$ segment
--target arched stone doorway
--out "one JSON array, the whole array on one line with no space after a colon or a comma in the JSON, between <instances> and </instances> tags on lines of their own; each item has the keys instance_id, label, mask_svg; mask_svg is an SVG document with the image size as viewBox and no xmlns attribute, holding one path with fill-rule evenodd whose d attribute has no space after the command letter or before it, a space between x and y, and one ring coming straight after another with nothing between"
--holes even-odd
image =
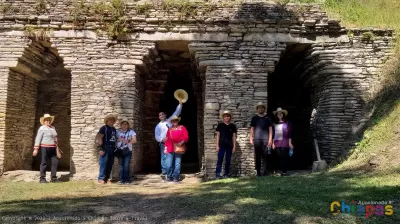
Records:
<instances>
[{"instance_id":1,"label":"arched stone doorway","mask_svg":"<svg viewBox=\"0 0 400 224\"><path fill-rule=\"evenodd\" d=\"M63 62L62 58L58 56L57 50L51 47L51 43L44 41L32 41L24 50L15 67L10 67L7 82L7 95L5 119L4 150L4 171L17 170L39 170L40 158L40 153L36 158L32 157L32 149L34 144L35 134L40 126L39 119L43 114L48 113L55 116L54 126L55 126L59 136L59 145L62 149L64 153L62 158L59 163L59 170L70 170L70 143L71 125L70 121L71 99L71 73L63 67Z\"/></svg>"}]
</instances>

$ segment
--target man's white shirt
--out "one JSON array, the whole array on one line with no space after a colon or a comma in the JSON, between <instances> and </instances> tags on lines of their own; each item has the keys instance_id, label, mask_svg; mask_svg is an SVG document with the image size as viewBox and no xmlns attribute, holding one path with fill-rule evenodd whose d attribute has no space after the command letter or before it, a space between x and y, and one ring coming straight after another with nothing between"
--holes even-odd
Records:
<instances>
[{"instance_id":1,"label":"man's white shirt","mask_svg":"<svg viewBox=\"0 0 400 224\"><path fill-rule=\"evenodd\" d=\"M179 104L176 109L174 113L166 120L164 121L160 121L157 125L155 129L155 137L158 143L163 141L161 140L165 138L169 128L170 127L172 126L170 119L174 116L179 116L182 110L182 104Z\"/></svg>"}]
</instances>

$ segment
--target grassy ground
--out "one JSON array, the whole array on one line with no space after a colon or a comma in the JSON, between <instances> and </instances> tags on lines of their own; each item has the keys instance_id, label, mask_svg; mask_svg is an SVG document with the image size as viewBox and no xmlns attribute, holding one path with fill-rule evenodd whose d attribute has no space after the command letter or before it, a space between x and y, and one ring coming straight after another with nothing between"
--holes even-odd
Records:
<instances>
[{"instance_id":1,"label":"grassy ground","mask_svg":"<svg viewBox=\"0 0 400 224\"><path fill-rule=\"evenodd\" d=\"M92 223L107 223L121 218L136 219L137 223L362 223L400 223L399 208L400 204L394 204L394 216L373 216L367 219L363 216L347 215L332 216L329 209L331 202L338 200L350 204L352 200L373 201L400 200L399 172L395 173L383 173L379 175L334 173L330 174L315 174L299 176L228 179L198 184L186 185L163 184L152 187L131 186L127 187L115 186L100 186L90 182L71 182L56 184L20 183L0 182L0 210L2 219L8 221L12 217L39 219L44 218L48 221L55 217L60 218L73 217ZM92 221L90 217L98 219Z\"/></svg>"}]
</instances>

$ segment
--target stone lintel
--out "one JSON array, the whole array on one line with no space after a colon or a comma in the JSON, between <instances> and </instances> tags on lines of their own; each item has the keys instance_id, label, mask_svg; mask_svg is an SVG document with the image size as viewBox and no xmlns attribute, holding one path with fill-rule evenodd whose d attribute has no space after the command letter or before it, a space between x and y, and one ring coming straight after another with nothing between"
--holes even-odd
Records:
<instances>
[{"instance_id":1,"label":"stone lintel","mask_svg":"<svg viewBox=\"0 0 400 224\"><path fill-rule=\"evenodd\" d=\"M310 38L295 36L289 33L248 33L243 36L243 41L261 41L270 42L303 43L311 43L309 44L316 43L337 42L345 42L345 43L349 42L349 39L347 35L343 35L336 37L332 37L325 35L314 35L310 36Z\"/></svg>"}]
</instances>

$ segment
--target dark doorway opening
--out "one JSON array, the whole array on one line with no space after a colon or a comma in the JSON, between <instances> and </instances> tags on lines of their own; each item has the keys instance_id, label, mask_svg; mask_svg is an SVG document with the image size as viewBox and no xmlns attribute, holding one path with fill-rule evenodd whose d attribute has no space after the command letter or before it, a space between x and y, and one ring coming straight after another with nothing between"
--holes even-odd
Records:
<instances>
[{"instance_id":1,"label":"dark doorway opening","mask_svg":"<svg viewBox=\"0 0 400 224\"><path fill-rule=\"evenodd\" d=\"M180 124L186 127L189 133L189 141L187 144L188 149L182 159L182 164L181 173L189 173L198 172L199 170L197 132L197 104L193 89L192 80L190 76L191 71L187 68L183 67L175 67L177 68L172 68L168 76L168 80L165 89L164 93L165 93L160 101L160 111L165 111L169 117L175 110L178 102L174 97L174 92L178 89L184 89L188 94L189 98L187 102L183 104L183 109L180 116L181 118Z\"/></svg>"},{"instance_id":2,"label":"dark doorway opening","mask_svg":"<svg viewBox=\"0 0 400 224\"><path fill-rule=\"evenodd\" d=\"M150 73L146 76L146 93L144 113L145 118L144 133L144 173L161 173L161 155L159 146L154 137L154 130L159 121L158 116L158 112L162 111L166 113L168 117L172 115L179 103L174 97L174 92L178 89L184 89L188 94L189 100L183 104L183 109L180 115L181 119L180 124L184 125L188 130L189 134L189 141L187 144L188 150L182 158L181 173L194 173L200 171L199 146L201 144L199 135L202 126L199 122L201 115L197 110L201 104L199 97L202 93L201 85L201 81L192 65L191 56L188 49L189 41L159 41L157 45L158 58L157 59L157 71Z\"/></svg>"},{"instance_id":3,"label":"dark doorway opening","mask_svg":"<svg viewBox=\"0 0 400 224\"><path fill-rule=\"evenodd\" d=\"M276 67L276 71L269 76L268 85L268 115L275 120L275 116L271 113L279 107L288 110L288 120L293 124L292 139L295 154L290 158L289 165L289 169L294 170L308 169L312 165L313 159L313 139L310 124L310 120L312 111L311 100L311 90L309 87L305 86L301 79L301 69L299 69L301 63L306 56L308 48L311 47L307 44L289 44Z\"/></svg>"}]
</instances>

